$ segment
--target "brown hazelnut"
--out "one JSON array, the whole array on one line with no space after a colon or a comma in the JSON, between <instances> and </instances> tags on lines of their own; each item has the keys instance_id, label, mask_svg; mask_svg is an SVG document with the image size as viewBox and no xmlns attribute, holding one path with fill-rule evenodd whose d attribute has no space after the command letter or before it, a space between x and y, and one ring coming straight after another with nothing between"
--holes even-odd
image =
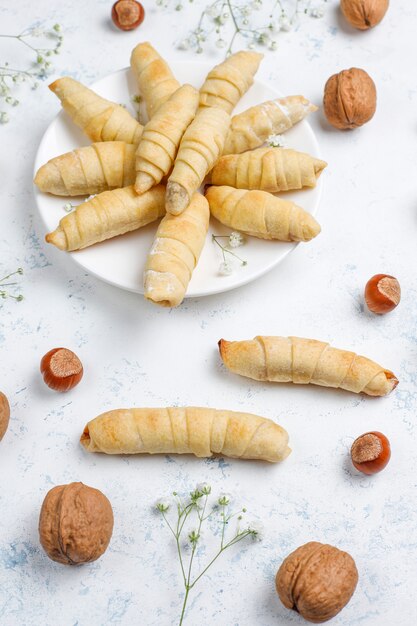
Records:
<instances>
[{"instance_id":1,"label":"brown hazelnut","mask_svg":"<svg viewBox=\"0 0 417 626\"><path fill-rule=\"evenodd\" d=\"M83 375L83 367L81 361L75 353L66 348L54 348L44 355L41 361L40 368L44 381L48 387L60 392L65 392L70 390L79 383Z\"/></svg>"},{"instance_id":2,"label":"brown hazelnut","mask_svg":"<svg viewBox=\"0 0 417 626\"><path fill-rule=\"evenodd\" d=\"M56 562L72 565L76 565L93 561L99 558L105 551L111 538L113 527L113 512L110 502L102 492L79 482L74 482L69 484L54 487L47 494L42 505L39 522L40 543L49 557Z\"/></svg>"},{"instance_id":3,"label":"brown hazelnut","mask_svg":"<svg viewBox=\"0 0 417 626\"><path fill-rule=\"evenodd\" d=\"M387 11L389 6L389 0L341 0L339 5L344 16L349 23L356 28L362 30L366 30L375 26L381 22Z\"/></svg>"},{"instance_id":4,"label":"brown hazelnut","mask_svg":"<svg viewBox=\"0 0 417 626\"><path fill-rule=\"evenodd\" d=\"M365 289L365 300L369 310L376 314L382 315L391 311L397 307L401 298L401 289L398 280L392 276L384 274L376 274L367 283Z\"/></svg>"},{"instance_id":5,"label":"brown hazelnut","mask_svg":"<svg viewBox=\"0 0 417 626\"><path fill-rule=\"evenodd\" d=\"M0 392L0 442L7 430L9 422L10 414L10 408L8 400L4 393Z\"/></svg>"},{"instance_id":6,"label":"brown hazelnut","mask_svg":"<svg viewBox=\"0 0 417 626\"><path fill-rule=\"evenodd\" d=\"M144 6L136 0L119 0L113 4L111 15L114 23L119 29L126 31L132 30L138 27L143 22L145 15Z\"/></svg>"},{"instance_id":7,"label":"brown hazelnut","mask_svg":"<svg viewBox=\"0 0 417 626\"><path fill-rule=\"evenodd\" d=\"M354 467L359 471L368 475L372 475L381 471L385 468L389 461L391 456L391 450L388 438L380 432L376 431L372 431L364 434L357 438L353 443L351 449L351 457Z\"/></svg>"},{"instance_id":8,"label":"brown hazelnut","mask_svg":"<svg viewBox=\"0 0 417 626\"><path fill-rule=\"evenodd\" d=\"M281 601L285 607L296 611L308 621L315 623L322 623L332 618L341 611L353 595L358 581L358 574L354 560L349 554L330 545L317 542L309 542L292 552L283 562L276 575L276 589Z\"/></svg>"},{"instance_id":9,"label":"brown hazelnut","mask_svg":"<svg viewBox=\"0 0 417 626\"><path fill-rule=\"evenodd\" d=\"M376 88L372 79L364 70L356 68L342 71L330 77L325 86L323 104L325 114L330 124L339 129L353 129L363 125L373 117L376 109Z\"/></svg>"}]
</instances>

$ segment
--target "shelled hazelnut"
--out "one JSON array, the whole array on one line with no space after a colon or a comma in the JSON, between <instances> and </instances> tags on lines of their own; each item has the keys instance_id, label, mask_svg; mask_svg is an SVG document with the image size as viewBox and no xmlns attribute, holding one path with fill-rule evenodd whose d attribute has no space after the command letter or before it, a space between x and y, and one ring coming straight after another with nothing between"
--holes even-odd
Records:
<instances>
[{"instance_id":1,"label":"shelled hazelnut","mask_svg":"<svg viewBox=\"0 0 417 626\"><path fill-rule=\"evenodd\" d=\"M353 68L339 72L331 76L325 85L323 102L324 112L330 124L341 130L354 129L361 126L370 120L373 116L376 110L376 88L372 79L364 70L357 68Z\"/></svg>"},{"instance_id":2,"label":"shelled hazelnut","mask_svg":"<svg viewBox=\"0 0 417 626\"><path fill-rule=\"evenodd\" d=\"M367 283L365 289L365 300L369 310L376 314L382 315L391 311L398 306L401 298L401 288L397 279L392 276L384 274L376 274Z\"/></svg>"},{"instance_id":3,"label":"shelled hazelnut","mask_svg":"<svg viewBox=\"0 0 417 626\"><path fill-rule=\"evenodd\" d=\"M43 375L44 381L50 388L60 392L68 391L77 385L80 381L83 375L83 367L81 362L77 355L69 349L63 348L56 348L49 351L41 360L40 369Z\"/></svg>"},{"instance_id":4,"label":"shelled hazelnut","mask_svg":"<svg viewBox=\"0 0 417 626\"><path fill-rule=\"evenodd\" d=\"M0 391L0 442L7 430L9 422L10 416L10 408L8 400L5 394Z\"/></svg>"},{"instance_id":5,"label":"shelled hazelnut","mask_svg":"<svg viewBox=\"0 0 417 626\"><path fill-rule=\"evenodd\" d=\"M293 552L283 561L276 575L276 589L281 601L286 608L295 610L306 620L315 623L322 623L334 617L344 608L351 598L355 590L358 580L358 573L354 560L349 554L330 545L317 542L310 542L301 546Z\"/></svg>"},{"instance_id":6,"label":"shelled hazelnut","mask_svg":"<svg viewBox=\"0 0 417 626\"><path fill-rule=\"evenodd\" d=\"M367 30L375 26L381 22L387 12L389 5L389 0L340 0L340 6L342 13L347 21L356 28L362 30Z\"/></svg>"},{"instance_id":7,"label":"shelled hazelnut","mask_svg":"<svg viewBox=\"0 0 417 626\"><path fill-rule=\"evenodd\" d=\"M106 550L111 538L113 527L113 512L110 502L102 492L79 482L75 482L54 487L47 493L41 509L39 521L39 530L40 542L47 555L53 560L62 564L77 565L93 561L99 558Z\"/></svg>"},{"instance_id":8,"label":"shelled hazelnut","mask_svg":"<svg viewBox=\"0 0 417 626\"><path fill-rule=\"evenodd\" d=\"M383 470L389 462L391 455L390 443L386 436L377 431L373 431L364 434L357 438L353 443L351 449L351 457L354 467L359 471L365 474L370 475L377 473Z\"/></svg>"},{"instance_id":9,"label":"shelled hazelnut","mask_svg":"<svg viewBox=\"0 0 417 626\"><path fill-rule=\"evenodd\" d=\"M134 0L119 0L113 4L111 15L113 22L119 29L127 31L135 29L143 22L145 15L144 9L141 3Z\"/></svg>"}]
</instances>

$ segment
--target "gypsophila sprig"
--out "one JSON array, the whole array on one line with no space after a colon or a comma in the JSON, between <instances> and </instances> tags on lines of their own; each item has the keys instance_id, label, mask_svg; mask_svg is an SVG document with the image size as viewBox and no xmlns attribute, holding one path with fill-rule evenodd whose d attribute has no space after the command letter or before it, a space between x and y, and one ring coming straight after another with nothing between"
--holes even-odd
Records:
<instances>
[{"instance_id":1,"label":"gypsophila sprig","mask_svg":"<svg viewBox=\"0 0 417 626\"><path fill-rule=\"evenodd\" d=\"M223 276L231 275L235 269L230 259L225 258L227 254L239 261L241 266L246 266L248 261L244 260L230 249L239 247L245 243L246 241L245 237L240 233L234 230L230 235L212 235L212 241L221 249L223 260L220 264L219 269L219 274ZM227 239L227 242L225 246L220 243L219 239Z\"/></svg>"},{"instance_id":2,"label":"gypsophila sprig","mask_svg":"<svg viewBox=\"0 0 417 626\"><path fill-rule=\"evenodd\" d=\"M198 485L189 495L188 500L181 499L174 491L175 505L171 505L165 499L158 500L156 507L175 540L181 573L185 591L183 603L179 620L179 626L183 625L188 600L190 592L211 566L225 550L249 537L256 539L262 539L261 526L256 522L249 523L244 529L240 527L243 516L246 512L245 507L233 513L229 509L231 497L227 494L221 494L210 508L208 500L212 490L210 485L204 483ZM219 544L217 550L207 564L197 574L193 572L194 560L202 540L202 526L206 521L210 521L210 526L216 528L214 535L219 538ZM237 522L233 536L229 537L227 531L230 526L231 519ZM176 510L176 519L168 519L167 513L169 509Z\"/></svg>"},{"instance_id":3,"label":"gypsophila sprig","mask_svg":"<svg viewBox=\"0 0 417 626\"><path fill-rule=\"evenodd\" d=\"M9 107L16 107L20 101L13 95L21 83L26 83L33 89L37 88L40 80L47 78L53 68L51 57L59 54L63 43L62 28L60 24L56 24L51 27L45 28L38 26L32 26L17 35L9 34L0 34L0 39L12 39L22 44L31 51L32 63L25 69L11 67L8 61L0 62L0 100ZM0 123L4 124L8 122L10 117L6 111L0 109ZM47 45L48 40L52 40L52 45Z\"/></svg>"},{"instance_id":4,"label":"gypsophila sprig","mask_svg":"<svg viewBox=\"0 0 417 626\"><path fill-rule=\"evenodd\" d=\"M217 48L225 50L226 57L233 52L236 44L240 45L245 44L247 48L252 49L263 47L273 51L277 49L279 33L291 31L302 16L317 18L323 17L328 0L214 0L206 4L195 27L177 46L184 51L190 49L200 54L204 51L204 47L213 39ZM166 9L174 7L176 11L184 9L185 0L178 4L178 0L156 0L156 4ZM188 0L191 4L194 0Z\"/></svg>"},{"instance_id":5,"label":"gypsophila sprig","mask_svg":"<svg viewBox=\"0 0 417 626\"><path fill-rule=\"evenodd\" d=\"M18 285L17 281L8 282L4 282L15 276L19 276L23 274L23 268L19 267L15 272L10 273L2 278L0 278L0 298L3 299L11 298L19 302L23 300L24 298L22 294L18 294L12 293L7 289L3 289L6 287L14 287Z\"/></svg>"}]
</instances>

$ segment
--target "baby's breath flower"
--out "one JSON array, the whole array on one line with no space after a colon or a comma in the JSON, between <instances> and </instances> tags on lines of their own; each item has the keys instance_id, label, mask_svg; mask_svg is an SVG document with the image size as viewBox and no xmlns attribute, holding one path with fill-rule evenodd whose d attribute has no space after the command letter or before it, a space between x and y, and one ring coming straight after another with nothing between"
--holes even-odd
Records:
<instances>
[{"instance_id":1,"label":"baby's breath flower","mask_svg":"<svg viewBox=\"0 0 417 626\"><path fill-rule=\"evenodd\" d=\"M179 44L178 46L180 50L188 50L190 45L189 39L183 39Z\"/></svg>"},{"instance_id":2,"label":"baby's breath flower","mask_svg":"<svg viewBox=\"0 0 417 626\"><path fill-rule=\"evenodd\" d=\"M276 148L279 147L284 147L286 146L286 142L283 136L278 134L272 134L267 138L266 142L268 146Z\"/></svg>"},{"instance_id":3,"label":"baby's breath flower","mask_svg":"<svg viewBox=\"0 0 417 626\"><path fill-rule=\"evenodd\" d=\"M279 26L281 31L287 32L291 30L292 26L291 22L288 18L287 16L281 16L279 20Z\"/></svg>"},{"instance_id":4,"label":"baby's breath flower","mask_svg":"<svg viewBox=\"0 0 417 626\"><path fill-rule=\"evenodd\" d=\"M71 212L72 211L74 207L71 202L68 202L63 205L63 207L64 211L69 212Z\"/></svg>"},{"instance_id":5,"label":"baby's breath flower","mask_svg":"<svg viewBox=\"0 0 417 626\"><path fill-rule=\"evenodd\" d=\"M233 267L231 263L227 261L224 261L220 263L219 268L219 274L223 276L227 276L232 274L233 272Z\"/></svg>"},{"instance_id":6,"label":"baby's breath flower","mask_svg":"<svg viewBox=\"0 0 417 626\"><path fill-rule=\"evenodd\" d=\"M254 539L259 540L257 541L262 541L264 534L264 527L262 523L262 522L255 520L248 524L248 530Z\"/></svg>"},{"instance_id":7,"label":"baby's breath flower","mask_svg":"<svg viewBox=\"0 0 417 626\"><path fill-rule=\"evenodd\" d=\"M322 8L312 8L310 11L310 15L314 18L322 18L324 15L324 9Z\"/></svg>"},{"instance_id":8,"label":"baby's breath flower","mask_svg":"<svg viewBox=\"0 0 417 626\"><path fill-rule=\"evenodd\" d=\"M229 494L224 493L220 495L218 499L218 504L221 506L228 506L231 500L232 499L230 494Z\"/></svg>"},{"instance_id":9,"label":"baby's breath flower","mask_svg":"<svg viewBox=\"0 0 417 626\"><path fill-rule=\"evenodd\" d=\"M229 244L231 248L235 248L239 247L245 243L245 239L243 235L239 232L235 231L232 231L229 236Z\"/></svg>"},{"instance_id":10,"label":"baby's breath flower","mask_svg":"<svg viewBox=\"0 0 417 626\"><path fill-rule=\"evenodd\" d=\"M204 495L209 495L211 492L211 486L207 483L199 483L196 488L196 490Z\"/></svg>"},{"instance_id":11,"label":"baby's breath flower","mask_svg":"<svg viewBox=\"0 0 417 626\"><path fill-rule=\"evenodd\" d=\"M1 111L0 114L0 122L1 124L5 124L9 122L9 118L8 114L4 111Z\"/></svg>"},{"instance_id":12,"label":"baby's breath flower","mask_svg":"<svg viewBox=\"0 0 417 626\"><path fill-rule=\"evenodd\" d=\"M191 544L196 544L200 538L201 536L201 532L200 534L197 530L193 529L193 530L189 532L188 537Z\"/></svg>"},{"instance_id":13,"label":"baby's breath flower","mask_svg":"<svg viewBox=\"0 0 417 626\"><path fill-rule=\"evenodd\" d=\"M53 30L58 33L62 31L62 27L59 23L56 23L55 25L54 23Z\"/></svg>"},{"instance_id":14,"label":"baby's breath flower","mask_svg":"<svg viewBox=\"0 0 417 626\"><path fill-rule=\"evenodd\" d=\"M168 501L161 499L157 501L155 505L156 508L159 512L164 513L168 511L170 507L170 503Z\"/></svg>"},{"instance_id":15,"label":"baby's breath flower","mask_svg":"<svg viewBox=\"0 0 417 626\"><path fill-rule=\"evenodd\" d=\"M260 0L254 0L254 2L252 2L251 6L254 10L259 11L262 7L262 1Z\"/></svg>"}]
</instances>

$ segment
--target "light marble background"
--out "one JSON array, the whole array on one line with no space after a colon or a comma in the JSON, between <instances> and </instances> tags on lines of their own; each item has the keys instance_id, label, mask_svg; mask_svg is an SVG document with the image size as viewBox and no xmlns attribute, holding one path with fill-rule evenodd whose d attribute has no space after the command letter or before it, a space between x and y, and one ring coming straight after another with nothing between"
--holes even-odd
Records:
<instances>
[{"instance_id":1,"label":"light marble background","mask_svg":"<svg viewBox=\"0 0 417 626\"><path fill-rule=\"evenodd\" d=\"M22 105L13 111L13 121L0 129L0 264L3 274L23 265L22 287L25 301L0 303L0 388L8 394L12 409L10 428L0 446L0 624L41 626L158 625L176 625L183 592L171 537L150 509L157 496L190 489L199 481L210 481L215 493L226 490L265 525L265 541L229 551L193 592L186 624L216 623L225 626L264 626L302 624L300 616L281 607L274 590L274 575L284 556L309 539L328 542L350 551L361 573L358 588L348 607L332 622L336 625L407 626L417 623L415 596L417 573L416 427L417 294L415 280L417 218L415 185L417 85L415 75L417 9L410 3L393 2L385 21L370 33L355 32L343 23L333 0L323 20L306 20L297 31L281 35L277 52L268 54L259 75L285 93L302 93L319 104L326 79L336 71L353 66L365 68L377 82L378 106L374 121L353 133L341 133L329 128L320 112L310 119L329 164L319 216L324 231L313 243L299 247L282 265L256 283L227 294L185 302L177 311L160 310L133 294L121 292L83 273L68 257L43 243L44 232L32 196L32 166L37 145L59 104L43 85L37 92L21 91ZM121 406L193 404L251 411L275 419L289 431L293 454L281 465L169 457L123 459L86 455L77 442L84 423L101 411ZM266 385L234 376L221 368L215 347L218 338L250 338L258 333L317 337L372 357L397 373L401 384L389 398L373 399L325 389ZM145 23L134 33L116 32L108 23L111 1L0 1L0 32L18 32L38 20L50 24L61 22L66 30L63 54L56 58L56 75L69 73L87 83L127 64L131 48L140 40L150 39L167 58L186 58L172 45L175 33L186 33L188 18L199 10L199 4L185 13L159 13L148 2ZM111 500L115 515L114 535L106 555L92 565L77 568L64 567L49 560L38 545L37 520L43 497L52 486L76 480L103 490ZM42 354L60 344L75 349L86 366L83 383L64 397L45 388L38 370ZM392 441L392 461L383 473L370 479L355 473L349 464L348 449L354 437L372 428L383 431ZM362 294L365 281L377 271L397 275L404 291L401 305L390 315L376 318L364 309ZM0 60L18 58L13 42L0 41ZM208 535L207 554L214 547Z\"/></svg>"}]
</instances>

